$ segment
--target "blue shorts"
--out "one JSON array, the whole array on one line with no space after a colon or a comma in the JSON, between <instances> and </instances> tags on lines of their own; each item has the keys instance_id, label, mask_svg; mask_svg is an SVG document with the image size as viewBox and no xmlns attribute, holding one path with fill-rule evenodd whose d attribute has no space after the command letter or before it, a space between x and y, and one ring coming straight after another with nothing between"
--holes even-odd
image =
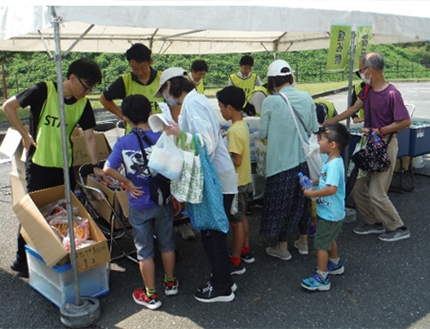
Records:
<instances>
[{"instance_id":1,"label":"blue shorts","mask_svg":"<svg viewBox=\"0 0 430 329\"><path fill-rule=\"evenodd\" d=\"M141 261L155 257L154 256L154 236L155 234L158 245L158 249L163 253L171 252L175 250L174 242L173 219L174 221L172 204L170 203L165 206L157 206L153 208L145 210L138 210L131 208L129 210L129 217L128 219L132 227L132 231L137 252L137 258Z\"/></svg>"}]
</instances>

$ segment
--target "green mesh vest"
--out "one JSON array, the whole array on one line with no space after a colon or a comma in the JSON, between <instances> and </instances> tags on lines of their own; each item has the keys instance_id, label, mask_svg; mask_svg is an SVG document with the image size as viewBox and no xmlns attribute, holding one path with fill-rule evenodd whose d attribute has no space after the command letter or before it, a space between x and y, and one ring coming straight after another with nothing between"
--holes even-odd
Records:
<instances>
[{"instance_id":1,"label":"green mesh vest","mask_svg":"<svg viewBox=\"0 0 430 329\"><path fill-rule=\"evenodd\" d=\"M144 95L150 102L153 114L162 113L156 102L162 102L165 100L162 98L154 98L154 95L157 91L159 87L161 72L157 72L157 75L150 85L142 85L132 80L132 74L130 73L123 75L122 77L125 87L126 96L139 94L140 95ZM130 124L126 124L126 133L128 134L131 130Z\"/></svg>"},{"instance_id":2,"label":"green mesh vest","mask_svg":"<svg viewBox=\"0 0 430 329\"><path fill-rule=\"evenodd\" d=\"M245 93L246 97L254 90L257 77L257 74L253 73L252 73L250 77L246 79L243 79L236 74L231 74L230 77L233 84L235 86L243 89Z\"/></svg>"},{"instance_id":3,"label":"green mesh vest","mask_svg":"<svg viewBox=\"0 0 430 329\"><path fill-rule=\"evenodd\" d=\"M37 148L33 155L32 160L35 164L46 167L63 168L63 157L60 122L60 113L58 99L58 92L52 82L46 82L47 88L47 98L41 111L35 140L37 144ZM70 140L71 133L79 121L84 111L88 98L84 98L77 100L74 104L70 105L65 104L66 129L67 135L68 167L72 165L73 158L72 153L72 146Z\"/></svg>"}]
</instances>

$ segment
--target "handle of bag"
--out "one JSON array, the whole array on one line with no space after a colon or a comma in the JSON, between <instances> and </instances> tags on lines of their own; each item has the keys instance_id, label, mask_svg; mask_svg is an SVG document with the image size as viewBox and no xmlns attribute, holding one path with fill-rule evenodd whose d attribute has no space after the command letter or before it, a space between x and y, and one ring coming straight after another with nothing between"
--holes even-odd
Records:
<instances>
[{"instance_id":1,"label":"handle of bag","mask_svg":"<svg viewBox=\"0 0 430 329\"><path fill-rule=\"evenodd\" d=\"M308 144L304 141L304 140L297 123L297 119L295 118L299 117L302 123L306 130L304 123L300 117L296 115L294 110L291 105L288 98L282 93L279 93L283 99L284 99L288 106L291 112L292 117L295 125L298 132L299 137L301 141L303 147Z\"/></svg>"}]
</instances>

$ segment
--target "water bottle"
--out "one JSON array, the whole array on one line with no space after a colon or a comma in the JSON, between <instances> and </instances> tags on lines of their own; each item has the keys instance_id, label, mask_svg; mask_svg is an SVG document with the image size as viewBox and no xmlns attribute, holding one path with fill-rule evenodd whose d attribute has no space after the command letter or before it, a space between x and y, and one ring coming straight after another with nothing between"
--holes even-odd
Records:
<instances>
[{"instance_id":1,"label":"water bottle","mask_svg":"<svg viewBox=\"0 0 430 329\"><path fill-rule=\"evenodd\" d=\"M371 135L373 139L374 144L378 146L381 144L381 139L378 135L377 136L375 132L372 132Z\"/></svg>"},{"instance_id":2,"label":"water bottle","mask_svg":"<svg viewBox=\"0 0 430 329\"><path fill-rule=\"evenodd\" d=\"M311 179L305 175L301 172L298 173L299 181L300 183L303 188L307 189L312 187L313 185Z\"/></svg>"}]
</instances>

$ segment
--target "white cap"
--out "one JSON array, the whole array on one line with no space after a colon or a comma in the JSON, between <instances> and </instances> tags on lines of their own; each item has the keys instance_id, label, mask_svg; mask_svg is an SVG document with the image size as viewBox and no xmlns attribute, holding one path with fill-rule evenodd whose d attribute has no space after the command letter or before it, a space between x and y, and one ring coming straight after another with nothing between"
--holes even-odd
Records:
<instances>
[{"instance_id":1,"label":"white cap","mask_svg":"<svg viewBox=\"0 0 430 329\"><path fill-rule=\"evenodd\" d=\"M186 71L183 69L179 67L172 67L174 68L169 68L163 71L160 78L160 82L159 87L157 91L154 96L154 97L159 98L163 97L160 91L160 90L164 85L167 81L175 77L181 77L188 79L188 75Z\"/></svg>"},{"instance_id":2,"label":"white cap","mask_svg":"<svg viewBox=\"0 0 430 329\"><path fill-rule=\"evenodd\" d=\"M276 60L270 64L268 70L267 77L285 76L292 75L293 73L292 69L291 71L291 66L284 60ZM289 72L282 72L280 71L284 68L288 68L289 70Z\"/></svg>"}]
</instances>

